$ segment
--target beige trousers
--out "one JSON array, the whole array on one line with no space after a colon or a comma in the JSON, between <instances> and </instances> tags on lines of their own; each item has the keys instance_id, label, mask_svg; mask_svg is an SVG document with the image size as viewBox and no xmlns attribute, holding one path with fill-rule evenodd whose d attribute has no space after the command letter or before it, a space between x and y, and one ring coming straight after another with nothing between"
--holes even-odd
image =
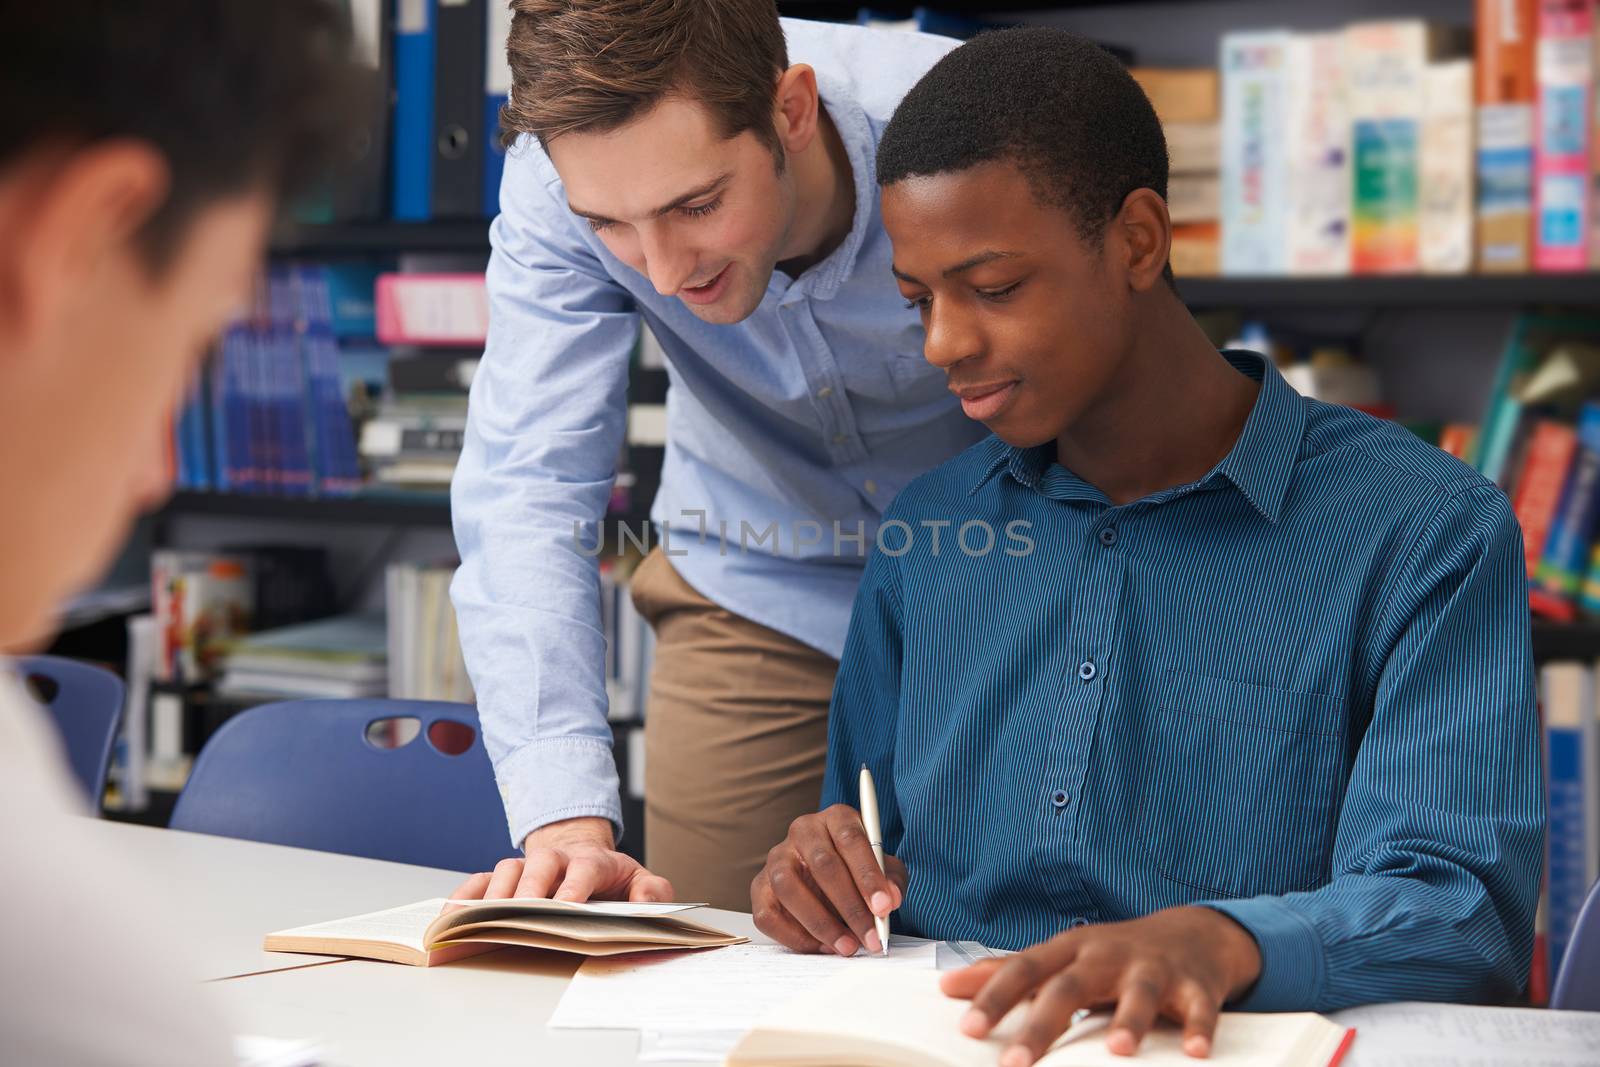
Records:
<instances>
[{"instance_id":1,"label":"beige trousers","mask_svg":"<svg viewBox=\"0 0 1600 1067\"><path fill-rule=\"evenodd\" d=\"M838 661L791 638L721 608L690 587L657 547L637 567L631 585L634 604L656 632L657 643L646 712L645 843L647 866L673 883L676 898L739 911L750 911L750 883L764 864L767 852L784 838L791 820L818 809L826 751L827 712Z\"/></svg>"}]
</instances>

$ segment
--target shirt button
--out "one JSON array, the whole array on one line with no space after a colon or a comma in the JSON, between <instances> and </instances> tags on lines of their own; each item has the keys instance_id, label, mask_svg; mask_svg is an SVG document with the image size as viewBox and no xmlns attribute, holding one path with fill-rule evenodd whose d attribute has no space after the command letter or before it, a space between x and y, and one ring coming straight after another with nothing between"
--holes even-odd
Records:
<instances>
[{"instance_id":1,"label":"shirt button","mask_svg":"<svg viewBox=\"0 0 1600 1067\"><path fill-rule=\"evenodd\" d=\"M848 439L846 435L842 433L835 433L832 438L833 443L838 444L844 444Z\"/></svg>"},{"instance_id":2,"label":"shirt button","mask_svg":"<svg viewBox=\"0 0 1600 1067\"><path fill-rule=\"evenodd\" d=\"M831 395L833 391L832 386L822 386L817 392L817 397L825 399Z\"/></svg>"},{"instance_id":3,"label":"shirt button","mask_svg":"<svg viewBox=\"0 0 1600 1067\"><path fill-rule=\"evenodd\" d=\"M1116 528L1111 525L1102 529L1099 534L1099 540L1102 545L1109 547L1115 545L1118 539L1118 532Z\"/></svg>"},{"instance_id":4,"label":"shirt button","mask_svg":"<svg viewBox=\"0 0 1600 1067\"><path fill-rule=\"evenodd\" d=\"M1092 661L1085 661L1078 667L1078 675L1081 680L1085 682L1092 681L1097 673L1095 665Z\"/></svg>"},{"instance_id":5,"label":"shirt button","mask_svg":"<svg viewBox=\"0 0 1600 1067\"><path fill-rule=\"evenodd\" d=\"M863 486L868 494L876 494L878 491L878 486L875 480L868 479Z\"/></svg>"},{"instance_id":6,"label":"shirt button","mask_svg":"<svg viewBox=\"0 0 1600 1067\"><path fill-rule=\"evenodd\" d=\"M1068 927L1074 929L1083 927L1090 924L1088 919L1081 917L1073 917L1069 922Z\"/></svg>"},{"instance_id":7,"label":"shirt button","mask_svg":"<svg viewBox=\"0 0 1600 1067\"><path fill-rule=\"evenodd\" d=\"M1069 794L1063 790L1058 790L1052 794L1051 802L1054 807L1058 809L1065 808L1069 802Z\"/></svg>"}]
</instances>

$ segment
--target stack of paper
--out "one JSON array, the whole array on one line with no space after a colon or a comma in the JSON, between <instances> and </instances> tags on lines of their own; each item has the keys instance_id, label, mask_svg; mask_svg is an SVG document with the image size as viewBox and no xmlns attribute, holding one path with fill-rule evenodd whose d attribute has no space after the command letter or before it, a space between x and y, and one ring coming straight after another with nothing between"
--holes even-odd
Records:
<instances>
[{"instance_id":1,"label":"stack of paper","mask_svg":"<svg viewBox=\"0 0 1600 1067\"><path fill-rule=\"evenodd\" d=\"M552 1028L642 1030L640 1062L720 1063L745 1032L770 1011L842 974L935 969L937 942L898 937L891 940L889 956L800 955L774 945L744 944L702 953L586 960L574 977L548 1024Z\"/></svg>"}]
</instances>

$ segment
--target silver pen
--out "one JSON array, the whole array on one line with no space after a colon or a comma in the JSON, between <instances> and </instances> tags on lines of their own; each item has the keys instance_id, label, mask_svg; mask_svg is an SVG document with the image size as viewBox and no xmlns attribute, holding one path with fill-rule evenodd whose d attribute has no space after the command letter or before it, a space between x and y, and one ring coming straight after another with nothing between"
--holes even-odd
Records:
<instances>
[{"instance_id":1,"label":"silver pen","mask_svg":"<svg viewBox=\"0 0 1600 1067\"><path fill-rule=\"evenodd\" d=\"M880 871L886 874L882 836L876 790L870 770L864 763L861 768L859 784L860 806L862 821ZM890 936L888 918L874 914L875 927L881 943L881 955L888 956Z\"/></svg>"}]
</instances>

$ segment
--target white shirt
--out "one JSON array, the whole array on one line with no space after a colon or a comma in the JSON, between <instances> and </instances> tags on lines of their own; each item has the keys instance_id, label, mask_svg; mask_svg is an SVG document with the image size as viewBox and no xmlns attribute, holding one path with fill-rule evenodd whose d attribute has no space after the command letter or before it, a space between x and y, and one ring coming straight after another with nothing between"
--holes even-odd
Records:
<instances>
[{"instance_id":1,"label":"white shirt","mask_svg":"<svg viewBox=\"0 0 1600 1067\"><path fill-rule=\"evenodd\" d=\"M86 841L83 803L68 774L56 732L0 660L0 1059L13 1064L88 1065L231 1065L230 1030L197 975L184 972L181 926L136 858Z\"/></svg>"}]
</instances>

